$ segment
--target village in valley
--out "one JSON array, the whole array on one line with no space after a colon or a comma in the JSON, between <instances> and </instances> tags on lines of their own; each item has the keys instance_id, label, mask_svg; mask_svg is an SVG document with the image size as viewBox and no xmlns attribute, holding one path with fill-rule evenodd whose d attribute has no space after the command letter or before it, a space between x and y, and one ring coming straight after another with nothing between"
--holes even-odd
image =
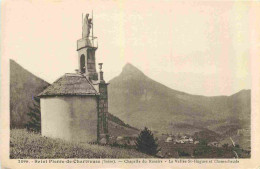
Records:
<instances>
[{"instance_id":1,"label":"village in valley","mask_svg":"<svg viewBox=\"0 0 260 169\"><path fill-rule=\"evenodd\" d=\"M172 134L158 134L155 130L157 140L159 147L159 152L155 155L159 158L208 158L212 157L233 158L237 158L233 151L234 151L233 147L240 148L238 143L237 143L231 138L233 137L223 138L220 137L214 138L206 136L203 138L198 136L198 132L193 135L177 134L176 136ZM135 134L130 136L120 136L116 137L112 136L109 139L109 144L118 146L124 148L135 148L136 140L139 135ZM250 147L245 147L240 153L240 157L246 158L246 157L250 156ZM249 130L242 130L244 131L238 130L236 137L243 136L249 136ZM205 150L199 150L202 146Z\"/></svg>"}]
</instances>

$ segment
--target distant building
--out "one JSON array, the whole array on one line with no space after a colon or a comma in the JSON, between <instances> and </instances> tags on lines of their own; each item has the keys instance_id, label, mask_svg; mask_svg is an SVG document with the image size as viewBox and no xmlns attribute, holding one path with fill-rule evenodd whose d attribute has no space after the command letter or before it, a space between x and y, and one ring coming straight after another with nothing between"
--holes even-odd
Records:
<instances>
[{"instance_id":1,"label":"distant building","mask_svg":"<svg viewBox=\"0 0 260 169\"><path fill-rule=\"evenodd\" d=\"M175 142L179 144L184 144L185 142L183 140L179 139L178 138Z\"/></svg>"},{"instance_id":2,"label":"distant building","mask_svg":"<svg viewBox=\"0 0 260 169\"><path fill-rule=\"evenodd\" d=\"M195 144L199 144L199 141L195 140L197 141L192 142Z\"/></svg>"},{"instance_id":3,"label":"distant building","mask_svg":"<svg viewBox=\"0 0 260 169\"><path fill-rule=\"evenodd\" d=\"M102 138L102 143L106 142L103 138L107 139L108 130L107 119L108 105L107 84L103 78L102 64L99 64L100 68L99 74L96 70L96 62L95 53L98 47L96 42L97 38L93 36L93 29L92 32L92 36L90 36L90 30L93 25L92 19L89 19L87 14L84 20L81 39L77 41L78 63L78 70L74 73L67 73L53 83L48 88L38 95L40 97L41 113L41 131L43 136L62 139L70 141L87 142L99 142Z\"/></svg>"},{"instance_id":4,"label":"distant building","mask_svg":"<svg viewBox=\"0 0 260 169\"><path fill-rule=\"evenodd\" d=\"M166 137L168 138L164 141L167 142L173 142L173 138L171 137Z\"/></svg>"},{"instance_id":5,"label":"distant building","mask_svg":"<svg viewBox=\"0 0 260 169\"><path fill-rule=\"evenodd\" d=\"M180 139L176 139L175 142L181 144L188 143L192 144L194 140L193 139L193 138L187 136L182 136Z\"/></svg>"},{"instance_id":6,"label":"distant building","mask_svg":"<svg viewBox=\"0 0 260 169\"><path fill-rule=\"evenodd\" d=\"M218 142L216 141L214 141L209 143L208 142L208 146L219 147L220 146Z\"/></svg>"}]
</instances>

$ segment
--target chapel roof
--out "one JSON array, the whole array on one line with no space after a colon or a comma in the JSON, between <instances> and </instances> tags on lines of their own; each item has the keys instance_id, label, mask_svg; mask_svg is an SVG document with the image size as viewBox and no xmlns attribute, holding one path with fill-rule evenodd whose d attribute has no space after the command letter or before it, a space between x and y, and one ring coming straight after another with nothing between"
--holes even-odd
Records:
<instances>
[{"instance_id":1,"label":"chapel roof","mask_svg":"<svg viewBox=\"0 0 260 169\"><path fill-rule=\"evenodd\" d=\"M73 73L67 73L61 77L48 87L42 92L38 95L38 97L51 96L79 96L94 95L98 95L98 93L95 89L91 83L84 75Z\"/></svg>"}]
</instances>

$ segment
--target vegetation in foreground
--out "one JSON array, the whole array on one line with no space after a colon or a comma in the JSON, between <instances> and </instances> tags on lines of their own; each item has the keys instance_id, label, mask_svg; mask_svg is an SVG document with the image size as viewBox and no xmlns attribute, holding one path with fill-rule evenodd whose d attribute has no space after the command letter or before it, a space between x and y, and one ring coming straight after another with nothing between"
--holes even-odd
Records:
<instances>
[{"instance_id":1,"label":"vegetation in foreground","mask_svg":"<svg viewBox=\"0 0 260 169\"><path fill-rule=\"evenodd\" d=\"M29 107L30 111L27 114L27 115L29 118L29 119L26 125L26 129L29 131L36 132L36 133L40 133L41 131L41 116L40 103L40 99L37 97L33 97L33 106L31 106Z\"/></svg>"},{"instance_id":2,"label":"vegetation in foreground","mask_svg":"<svg viewBox=\"0 0 260 169\"><path fill-rule=\"evenodd\" d=\"M152 155L156 155L157 154L159 150L158 148L157 139L155 139L152 133L149 129L145 127L144 130L141 131L138 137L136 142L137 150L139 150L141 152Z\"/></svg>"},{"instance_id":3,"label":"vegetation in foreground","mask_svg":"<svg viewBox=\"0 0 260 169\"><path fill-rule=\"evenodd\" d=\"M201 140L199 144L187 144L189 143L183 144L175 144L172 142L168 142L160 141L159 144L162 150L161 149L161 154L163 158L249 158L251 157L250 152L251 151L244 150L237 145L235 147L232 145L225 144L221 146L215 147L217 146L210 146L205 140Z\"/></svg>"},{"instance_id":4,"label":"vegetation in foreground","mask_svg":"<svg viewBox=\"0 0 260 169\"><path fill-rule=\"evenodd\" d=\"M61 140L62 139L53 139L41 136L40 134L36 134L32 132L28 132L24 129L12 129L10 135L10 159L22 159L37 158L41 159L54 158L152 158L154 157L139 152L135 150L131 149L122 149L115 147L104 146L79 143L73 143Z\"/></svg>"}]
</instances>

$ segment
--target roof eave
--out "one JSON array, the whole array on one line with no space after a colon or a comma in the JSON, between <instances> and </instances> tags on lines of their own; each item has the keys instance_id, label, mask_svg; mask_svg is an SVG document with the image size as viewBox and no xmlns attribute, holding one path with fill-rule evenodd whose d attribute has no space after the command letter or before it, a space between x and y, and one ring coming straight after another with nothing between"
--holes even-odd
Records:
<instances>
[{"instance_id":1,"label":"roof eave","mask_svg":"<svg viewBox=\"0 0 260 169\"><path fill-rule=\"evenodd\" d=\"M59 94L45 95L38 95L37 97L41 98L46 97L52 97L67 96L98 96L101 94L97 93L96 94L94 93L92 94Z\"/></svg>"}]
</instances>

